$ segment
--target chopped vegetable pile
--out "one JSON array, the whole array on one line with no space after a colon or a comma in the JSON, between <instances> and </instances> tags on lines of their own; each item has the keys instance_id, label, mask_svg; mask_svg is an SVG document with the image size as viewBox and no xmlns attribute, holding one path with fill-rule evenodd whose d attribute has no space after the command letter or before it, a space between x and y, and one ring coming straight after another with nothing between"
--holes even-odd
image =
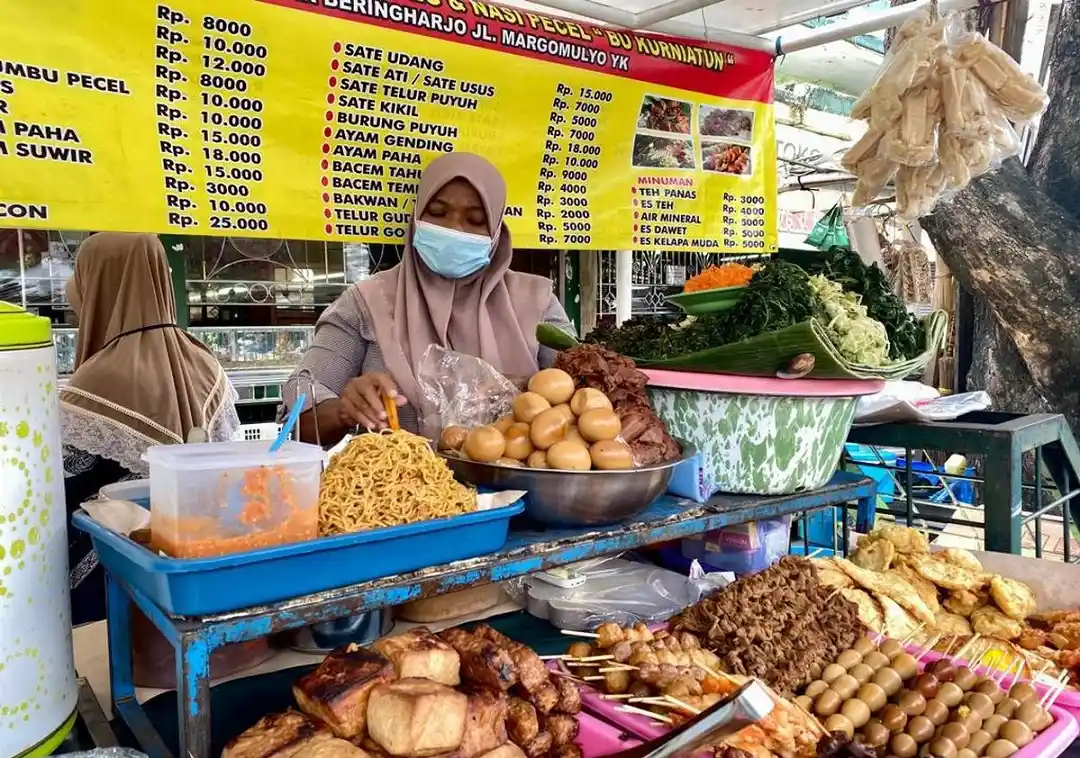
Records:
<instances>
[{"instance_id":1,"label":"chopped vegetable pile","mask_svg":"<svg viewBox=\"0 0 1080 758\"><path fill-rule=\"evenodd\" d=\"M720 266L710 266L691 278L685 283L683 291L687 293L713 289L747 285L754 273L751 267L735 263L731 263Z\"/></svg>"},{"instance_id":2,"label":"chopped vegetable pile","mask_svg":"<svg viewBox=\"0 0 1080 758\"><path fill-rule=\"evenodd\" d=\"M734 344L814 319L823 325L831 343L846 361L868 367L881 367L918 356L924 349L926 338L922 325L893 293L886 276L877 266L867 265L853 251L834 247L805 269L786 261L774 261L757 270L737 264L709 268L687 282L686 292L738 285L736 277L747 276L749 280L737 304L729 310L697 316L638 316L618 328L601 327L591 332L585 340L646 362L670 360L711 348Z\"/></svg>"},{"instance_id":3,"label":"chopped vegetable pile","mask_svg":"<svg viewBox=\"0 0 1080 758\"><path fill-rule=\"evenodd\" d=\"M860 304L858 296L850 292L845 292L840 285L827 279L820 274L810 278L811 287L824 308L825 314L825 326L830 340L844 358L853 363L874 367L886 365L889 361L889 342L887 332L881 323L867 316L867 308Z\"/></svg>"},{"instance_id":4,"label":"chopped vegetable pile","mask_svg":"<svg viewBox=\"0 0 1080 758\"><path fill-rule=\"evenodd\" d=\"M738 303L731 310L678 320L667 316L643 316L632 318L619 328L601 327L588 334L586 341L602 345L618 353L649 361L667 359L714 347L742 341L761 334L790 326L807 320L820 310L805 271L795 264L778 261L765 266L753 276Z\"/></svg>"}]
</instances>

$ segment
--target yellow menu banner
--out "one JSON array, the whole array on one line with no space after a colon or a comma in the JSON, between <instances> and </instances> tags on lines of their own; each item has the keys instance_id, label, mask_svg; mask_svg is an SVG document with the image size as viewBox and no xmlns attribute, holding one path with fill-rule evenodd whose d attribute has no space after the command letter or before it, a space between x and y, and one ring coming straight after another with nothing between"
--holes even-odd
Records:
<instances>
[{"instance_id":1,"label":"yellow menu banner","mask_svg":"<svg viewBox=\"0 0 1080 758\"><path fill-rule=\"evenodd\" d=\"M502 171L508 183L508 222L518 248L661 250L740 253L776 251L776 161L772 60L766 53L599 27L476 0L110 0L0 1L0 226L401 243L412 215L418 179L425 165L440 154L459 150L484 155Z\"/></svg>"}]
</instances>

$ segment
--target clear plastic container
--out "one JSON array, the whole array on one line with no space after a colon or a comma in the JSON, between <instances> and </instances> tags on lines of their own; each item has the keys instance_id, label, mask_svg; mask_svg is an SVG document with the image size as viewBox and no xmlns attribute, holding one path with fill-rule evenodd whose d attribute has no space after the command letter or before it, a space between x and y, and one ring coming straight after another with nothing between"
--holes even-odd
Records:
<instances>
[{"instance_id":1,"label":"clear plastic container","mask_svg":"<svg viewBox=\"0 0 1080 758\"><path fill-rule=\"evenodd\" d=\"M150 466L151 547L175 558L203 558L238 553L317 538L318 531L318 503L320 476L327 454L318 446L289 441L273 455L264 441L155 446L147 450L146 459Z\"/></svg>"}]
</instances>

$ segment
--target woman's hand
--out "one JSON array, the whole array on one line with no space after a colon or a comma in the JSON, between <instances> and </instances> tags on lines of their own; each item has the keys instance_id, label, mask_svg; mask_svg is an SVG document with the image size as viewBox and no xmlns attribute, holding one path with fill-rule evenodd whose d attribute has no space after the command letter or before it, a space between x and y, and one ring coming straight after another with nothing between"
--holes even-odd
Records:
<instances>
[{"instance_id":1,"label":"woman's hand","mask_svg":"<svg viewBox=\"0 0 1080 758\"><path fill-rule=\"evenodd\" d=\"M407 404L407 399L399 393L393 379L385 373L367 373L349 380L340 397L340 417L347 427L361 426L373 430L381 430L387 428L387 416L383 403L383 396L391 398L399 407Z\"/></svg>"}]
</instances>

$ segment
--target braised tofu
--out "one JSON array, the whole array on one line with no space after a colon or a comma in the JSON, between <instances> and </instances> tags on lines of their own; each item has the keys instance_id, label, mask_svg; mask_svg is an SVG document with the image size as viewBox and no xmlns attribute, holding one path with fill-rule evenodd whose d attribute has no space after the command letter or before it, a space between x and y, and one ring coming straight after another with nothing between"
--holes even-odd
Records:
<instances>
[{"instance_id":1,"label":"braised tofu","mask_svg":"<svg viewBox=\"0 0 1080 758\"><path fill-rule=\"evenodd\" d=\"M507 719L507 726L509 737L515 743L522 746L530 742L536 737L540 730L538 715L535 707L525 700L512 696L509 700Z\"/></svg>"},{"instance_id":2,"label":"braised tofu","mask_svg":"<svg viewBox=\"0 0 1080 758\"><path fill-rule=\"evenodd\" d=\"M449 686L457 686L460 682L460 657L453 647L433 634L426 628L420 627L398 636L383 638L374 643L373 648L393 663L398 679L414 678L426 679Z\"/></svg>"},{"instance_id":3,"label":"braised tofu","mask_svg":"<svg viewBox=\"0 0 1080 758\"><path fill-rule=\"evenodd\" d=\"M516 745L511 742L508 742L503 745L482 755L478 758L526 758L524 752Z\"/></svg>"},{"instance_id":4,"label":"braised tofu","mask_svg":"<svg viewBox=\"0 0 1080 758\"><path fill-rule=\"evenodd\" d=\"M394 683L377 685L372 692L367 707L367 730L372 739L391 755L403 758L427 758L458 750L464 738L468 707L468 696L445 685L423 679L406 679Z\"/></svg>"},{"instance_id":5,"label":"braised tofu","mask_svg":"<svg viewBox=\"0 0 1080 758\"><path fill-rule=\"evenodd\" d=\"M332 652L317 669L298 680L293 686L293 694L299 706L305 713L326 723L339 738L351 739L365 731L368 700L374 687L394 680L394 670L390 662L380 654L357 645L352 644Z\"/></svg>"},{"instance_id":6,"label":"braised tofu","mask_svg":"<svg viewBox=\"0 0 1080 758\"><path fill-rule=\"evenodd\" d=\"M340 738L330 738L305 749L300 753L296 754L295 758L371 758L364 750L348 741Z\"/></svg>"},{"instance_id":7,"label":"braised tofu","mask_svg":"<svg viewBox=\"0 0 1080 758\"><path fill-rule=\"evenodd\" d=\"M325 726L294 710L266 716L227 744L222 753L222 758L293 758L312 750L318 743L335 740L333 734Z\"/></svg>"},{"instance_id":8,"label":"braised tofu","mask_svg":"<svg viewBox=\"0 0 1080 758\"><path fill-rule=\"evenodd\" d=\"M554 745L551 733L546 731L541 731L533 739L526 743L519 745L528 758L542 758L548 754L552 749Z\"/></svg>"},{"instance_id":9,"label":"braised tofu","mask_svg":"<svg viewBox=\"0 0 1080 758\"><path fill-rule=\"evenodd\" d=\"M461 758L475 758L498 747L507 741L506 723L508 707L508 698L503 692L486 688L475 688L469 687L463 689L468 698L468 704L465 733L459 751Z\"/></svg>"}]
</instances>

